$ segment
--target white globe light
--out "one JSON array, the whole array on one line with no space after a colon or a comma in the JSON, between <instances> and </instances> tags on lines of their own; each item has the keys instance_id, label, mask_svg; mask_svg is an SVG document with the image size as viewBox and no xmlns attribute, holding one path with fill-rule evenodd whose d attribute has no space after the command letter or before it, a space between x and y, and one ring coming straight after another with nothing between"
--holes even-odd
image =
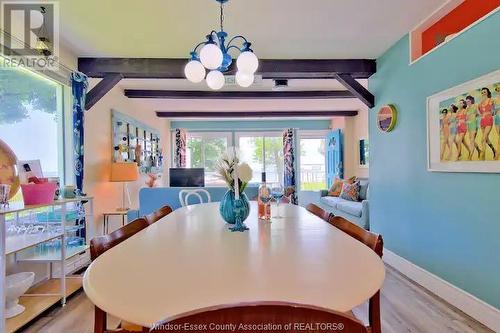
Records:
<instances>
[{"instance_id":1,"label":"white globe light","mask_svg":"<svg viewBox=\"0 0 500 333\"><path fill-rule=\"evenodd\" d=\"M206 72L205 68L202 64L202 63L196 60L190 60L186 65L184 69L184 72L186 77L190 82L197 83L201 82L205 77Z\"/></svg>"},{"instance_id":2,"label":"white globe light","mask_svg":"<svg viewBox=\"0 0 500 333\"><path fill-rule=\"evenodd\" d=\"M214 44L207 44L201 49L200 54L200 58L201 62L206 68L211 69L216 69L220 67L223 61L223 56L222 52L218 46Z\"/></svg>"},{"instance_id":3,"label":"white globe light","mask_svg":"<svg viewBox=\"0 0 500 333\"><path fill-rule=\"evenodd\" d=\"M208 72L206 79L207 84L210 88L214 90L218 90L222 88L224 86L225 80L224 75L219 71L215 70Z\"/></svg>"},{"instance_id":4,"label":"white globe light","mask_svg":"<svg viewBox=\"0 0 500 333\"><path fill-rule=\"evenodd\" d=\"M253 84L254 80L254 76L253 74L249 74L244 72L238 71L236 74L236 83L242 87L248 87Z\"/></svg>"},{"instance_id":5,"label":"white globe light","mask_svg":"<svg viewBox=\"0 0 500 333\"><path fill-rule=\"evenodd\" d=\"M250 51L246 51L241 53L237 59L237 67L239 71L252 74L256 72L259 64L258 59L254 53Z\"/></svg>"}]
</instances>

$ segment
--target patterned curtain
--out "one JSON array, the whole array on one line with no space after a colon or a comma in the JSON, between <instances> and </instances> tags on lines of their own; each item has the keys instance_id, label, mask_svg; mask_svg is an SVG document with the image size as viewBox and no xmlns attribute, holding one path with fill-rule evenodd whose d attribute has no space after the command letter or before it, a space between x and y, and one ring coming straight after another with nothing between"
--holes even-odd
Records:
<instances>
[{"instance_id":1,"label":"patterned curtain","mask_svg":"<svg viewBox=\"0 0 500 333\"><path fill-rule=\"evenodd\" d=\"M78 194L83 194L84 161L84 122L85 102L85 98L88 86L87 76L85 74L78 72L73 72L70 78L72 87L73 105L73 131L74 171L76 179L76 185Z\"/></svg>"},{"instance_id":2,"label":"patterned curtain","mask_svg":"<svg viewBox=\"0 0 500 333\"><path fill-rule=\"evenodd\" d=\"M186 166L186 145L187 137L186 139L187 134L185 130L183 129L175 129L175 146L174 157L175 167L180 168L185 168Z\"/></svg>"},{"instance_id":3,"label":"patterned curtain","mask_svg":"<svg viewBox=\"0 0 500 333\"><path fill-rule=\"evenodd\" d=\"M283 139L284 173L284 180L285 194L290 198L290 203L298 205L298 200L296 190L295 165L295 147L294 143L295 139L294 130L290 128L291 129L286 129L283 133Z\"/></svg>"}]
</instances>

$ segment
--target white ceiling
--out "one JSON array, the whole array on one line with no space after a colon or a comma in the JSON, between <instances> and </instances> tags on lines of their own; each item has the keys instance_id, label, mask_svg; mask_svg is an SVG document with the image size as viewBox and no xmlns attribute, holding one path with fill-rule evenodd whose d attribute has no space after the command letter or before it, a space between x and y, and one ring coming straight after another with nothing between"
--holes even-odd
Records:
<instances>
[{"instance_id":1,"label":"white ceiling","mask_svg":"<svg viewBox=\"0 0 500 333\"><path fill-rule=\"evenodd\" d=\"M225 29L231 37L240 33L252 41L255 52L261 58L277 59L310 58L376 58L380 55L430 13L445 2L445 0L253 0L231 0L226 4ZM161 57L186 58L193 46L200 42L209 31L218 28L219 13L218 4L213 0L82 0L60 0L62 41L78 56L115 57Z\"/></svg>"}]
</instances>

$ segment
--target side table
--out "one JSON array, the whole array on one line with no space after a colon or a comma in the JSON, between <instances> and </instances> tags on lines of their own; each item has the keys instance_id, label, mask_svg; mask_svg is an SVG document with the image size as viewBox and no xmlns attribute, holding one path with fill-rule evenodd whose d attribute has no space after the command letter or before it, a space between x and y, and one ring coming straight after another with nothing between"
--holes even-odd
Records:
<instances>
[{"instance_id":1,"label":"side table","mask_svg":"<svg viewBox=\"0 0 500 333\"><path fill-rule=\"evenodd\" d=\"M112 216L117 216L121 217L122 225L123 226L125 225L125 221L127 217L128 210L119 211L117 210L115 211L104 212L103 215L104 220L103 221L103 234L108 234L109 232L109 218Z\"/></svg>"}]
</instances>

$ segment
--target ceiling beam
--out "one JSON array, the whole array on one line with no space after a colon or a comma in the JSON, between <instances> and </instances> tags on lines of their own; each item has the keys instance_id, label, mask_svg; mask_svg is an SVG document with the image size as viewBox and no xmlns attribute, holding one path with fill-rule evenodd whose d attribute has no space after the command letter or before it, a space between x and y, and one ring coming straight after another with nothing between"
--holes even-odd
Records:
<instances>
[{"instance_id":1,"label":"ceiling beam","mask_svg":"<svg viewBox=\"0 0 500 333\"><path fill-rule=\"evenodd\" d=\"M374 95L353 78L350 74L342 73L335 75L335 78L355 96L370 108L373 108L375 104L375 100Z\"/></svg>"},{"instance_id":2,"label":"ceiling beam","mask_svg":"<svg viewBox=\"0 0 500 333\"><path fill-rule=\"evenodd\" d=\"M86 101L85 105L86 111L90 109L108 92L124 77L120 74L114 73L112 74L108 74L89 91L86 95Z\"/></svg>"},{"instance_id":3,"label":"ceiling beam","mask_svg":"<svg viewBox=\"0 0 500 333\"><path fill-rule=\"evenodd\" d=\"M366 79L376 72L376 64L375 60L369 59L260 59L257 74L266 79L323 79L334 78L336 73L347 73L356 79ZM157 58L78 58L78 69L90 77L101 78L110 73L121 73L124 78L148 78L181 79L185 78L184 69L187 59ZM226 74L233 75L236 73L235 64L234 60L232 65Z\"/></svg>"},{"instance_id":4,"label":"ceiling beam","mask_svg":"<svg viewBox=\"0 0 500 333\"><path fill-rule=\"evenodd\" d=\"M181 91L171 90L143 90L125 89L123 94L127 97L132 98L174 99L328 99L351 98L355 98L355 96L350 92L346 90L342 91L193 91L185 90Z\"/></svg>"},{"instance_id":5,"label":"ceiling beam","mask_svg":"<svg viewBox=\"0 0 500 333\"><path fill-rule=\"evenodd\" d=\"M336 111L327 110L323 111L156 111L156 116L163 118L239 118L258 117L262 118L283 117L325 117L346 116L350 117L358 115L358 111L353 110L349 111Z\"/></svg>"}]
</instances>

